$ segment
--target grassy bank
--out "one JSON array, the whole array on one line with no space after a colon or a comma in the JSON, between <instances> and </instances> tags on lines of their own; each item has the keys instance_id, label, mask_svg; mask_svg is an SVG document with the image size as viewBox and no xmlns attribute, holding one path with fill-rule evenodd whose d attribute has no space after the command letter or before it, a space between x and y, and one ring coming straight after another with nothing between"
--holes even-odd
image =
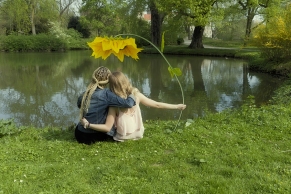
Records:
<instances>
[{"instance_id":1,"label":"grassy bank","mask_svg":"<svg viewBox=\"0 0 291 194\"><path fill-rule=\"evenodd\" d=\"M291 102L290 98L291 82L279 89L269 105L259 108L254 107L251 101L239 110L227 111L217 114L210 114L204 118L195 119L181 122L181 126L175 131L170 130L176 121L149 121L145 123L146 130L144 138L138 141L131 141L122 143L106 142L99 143L89 146L76 143L72 129L63 130L49 127L40 129L29 127L13 134L2 133L0 140L0 193L85 193L180 193L290 193L291 165L291 135L290 128ZM6 129L13 124L6 125Z\"/></svg>"},{"instance_id":2,"label":"grassy bank","mask_svg":"<svg viewBox=\"0 0 291 194\"><path fill-rule=\"evenodd\" d=\"M291 61L285 60L287 61L279 61L281 62L275 61L268 61L258 57L259 58L253 58L249 60L249 68L255 71L258 71L280 76L289 77L290 79L291 75Z\"/></svg>"},{"instance_id":3,"label":"grassy bank","mask_svg":"<svg viewBox=\"0 0 291 194\"><path fill-rule=\"evenodd\" d=\"M237 58L246 59L253 58L259 56L259 54L258 50L253 49L253 50L249 49L237 48L230 49L222 48L214 48L192 49L188 48L188 45L178 45L176 46L166 46L163 53L166 55L184 55L205 56L218 57ZM151 47L143 47L144 50L142 51L143 53L154 54L158 54L157 50Z\"/></svg>"}]
</instances>

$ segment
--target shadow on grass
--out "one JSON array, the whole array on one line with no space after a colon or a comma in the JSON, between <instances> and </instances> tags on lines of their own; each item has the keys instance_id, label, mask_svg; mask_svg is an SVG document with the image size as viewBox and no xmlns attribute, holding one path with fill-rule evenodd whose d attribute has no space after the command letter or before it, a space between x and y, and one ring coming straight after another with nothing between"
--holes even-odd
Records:
<instances>
[{"instance_id":1,"label":"shadow on grass","mask_svg":"<svg viewBox=\"0 0 291 194\"><path fill-rule=\"evenodd\" d=\"M73 142L77 142L74 135L75 126L77 125L73 124L64 129L58 128L48 128L42 131L41 136L48 141L64 141Z\"/></svg>"},{"instance_id":2,"label":"shadow on grass","mask_svg":"<svg viewBox=\"0 0 291 194\"><path fill-rule=\"evenodd\" d=\"M199 166L206 163L207 162L203 159L195 158L196 157L192 158L187 162L195 166Z\"/></svg>"},{"instance_id":3,"label":"shadow on grass","mask_svg":"<svg viewBox=\"0 0 291 194\"><path fill-rule=\"evenodd\" d=\"M42 136L42 138L48 141L60 141L73 142L78 143L75 137L75 132L76 124L73 124L64 129L58 128L48 128L42 131L40 135ZM113 140L113 138L109 136L108 135L108 139L105 139L104 142L109 142L118 143L118 141ZM92 144L94 144L93 142ZM91 145L90 143L89 145Z\"/></svg>"}]
</instances>

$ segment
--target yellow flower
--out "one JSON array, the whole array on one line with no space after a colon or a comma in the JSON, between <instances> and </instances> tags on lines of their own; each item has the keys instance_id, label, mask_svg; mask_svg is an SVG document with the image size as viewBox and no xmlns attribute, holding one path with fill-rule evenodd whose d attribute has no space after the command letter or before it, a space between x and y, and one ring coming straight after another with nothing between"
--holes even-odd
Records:
<instances>
[{"instance_id":1,"label":"yellow flower","mask_svg":"<svg viewBox=\"0 0 291 194\"><path fill-rule=\"evenodd\" d=\"M131 57L136 60L139 59L137 54L142 50L141 48L137 48L137 46L134 38L128 38L124 39L120 37L116 38L110 37L112 38L104 37L96 37L93 42L88 43L89 47L93 50L92 56L96 58L102 57L104 60L112 54L114 54L122 63L124 59L124 55L128 57Z\"/></svg>"}]
</instances>

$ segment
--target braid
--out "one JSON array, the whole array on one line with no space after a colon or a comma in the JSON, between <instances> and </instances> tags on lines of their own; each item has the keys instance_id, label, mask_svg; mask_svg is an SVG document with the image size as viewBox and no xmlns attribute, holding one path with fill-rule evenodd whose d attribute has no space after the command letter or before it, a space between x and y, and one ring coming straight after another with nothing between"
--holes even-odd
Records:
<instances>
[{"instance_id":1,"label":"braid","mask_svg":"<svg viewBox=\"0 0 291 194\"><path fill-rule=\"evenodd\" d=\"M93 72L92 77L91 83L89 84L82 98L82 100L80 110L80 119L81 119L85 116L88 111L89 108L92 95L97 88L98 87L101 89L103 89L105 85L109 82L108 78L111 73L109 69L105 67L102 66L98 68Z\"/></svg>"}]
</instances>

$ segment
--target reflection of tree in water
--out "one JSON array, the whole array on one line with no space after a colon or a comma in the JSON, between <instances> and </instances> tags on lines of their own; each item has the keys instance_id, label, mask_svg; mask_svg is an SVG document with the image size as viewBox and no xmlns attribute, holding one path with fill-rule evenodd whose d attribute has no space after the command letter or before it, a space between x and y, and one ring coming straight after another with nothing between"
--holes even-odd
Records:
<instances>
[{"instance_id":1,"label":"reflection of tree in water","mask_svg":"<svg viewBox=\"0 0 291 194\"><path fill-rule=\"evenodd\" d=\"M268 101L274 93L274 88L278 88L280 85L281 81L285 80L283 79L281 80L275 77L273 77L267 74L252 72L248 72L247 76L248 84L248 89L245 95L244 94L244 98L245 100L247 96L251 95L255 96L255 102L257 106L263 105L264 103L268 102Z\"/></svg>"},{"instance_id":2,"label":"reflection of tree in water","mask_svg":"<svg viewBox=\"0 0 291 194\"><path fill-rule=\"evenodd\" d=\"M157 100L159 99L160 90L164 88L163 86L162 79L162 74L161 70L162 62L160 58L154 58L150 63L150 76L151 74L149 85L151 89L150 97ZM163 74L167 73L168 72L164 72Z\"/></svg>"},{"instance_id":3,"label":"reflection of tree in water","mask_svg":"<svg viewBox=\"0 0 291 194\"><path fill-rule=\"evenodd\" d=\"M87 58L85 59L79 63L79 65L75 67L71 68L71 71L74 76L81 76L81 72L83 72L83 69L87 69L87 68L91 69L95 68L92 66L94 65L92 60L89 58ZM93 74L93 71L92 72Z\"/></svg>"},{"instance_id":4,"label":"reflection of tree in water","mask_svg":"<svg viewBox=\"0 0 291 194\"><path fill-rule=\"evenodd\" d=\"M159 58L153 57L149 65L150 77L148 77L149 82L148 84L149 90L148 97L157 101L162 101L161 97L159 96L160 92L160 90L165 87L163 87L161 69L162 64L161 63L161 59ZM142 107L143 112L142 112L144 117L147 117L148 114L155 114L153 113L157 111L146 107ZM161 116L157 115L157 119L161 118L159 117Z\"/></svg>"},{"instance_id":5,"label":"reflection of tree in water","mask_svg":"<svg viewBox=\"0 0 291 194\"><path fill-rule=\"evenodd\" d=\"M220 111L228 107L238 107L241 101L243 89L243 67L242 63L238 64L232 60L209 60L209 63L205 63L202 68L203 74L204 79L207 93L209 98L213 101L215 108L214 110Z\"/></svg>"},{"instance_id":6,"label":"reflection of tree in water","mask_svg":"<svg viewBox=\"0 0 291 194\"><path fill-rule=\"evenodd\" d=\"M246 65L244 65L243 68L243 78L242 93L242 99L246 99L250 93L250 85L248 81L248 70Z\"/></svg>"},{"instance_id":7,"label":"reflection of tree in water","mask_svg":"<svg viewBox=\"0 0 291 194\"><path fill-rule=\"evenodd\" d=\"M193 116L192 117L202 116L205 114L205 110L213 110L213 105L212 103L208 103L207 94L205 91L204 79L203 81L202 77L201 66L205 63L205 59L198 57L200 58L196 58L190 59L189 58L188 67L191 72L193 80L193 89L189 95L188 98L190 98L191 105L191 109L195 110L192 112Z\"/></svg>"}]
</instances>

